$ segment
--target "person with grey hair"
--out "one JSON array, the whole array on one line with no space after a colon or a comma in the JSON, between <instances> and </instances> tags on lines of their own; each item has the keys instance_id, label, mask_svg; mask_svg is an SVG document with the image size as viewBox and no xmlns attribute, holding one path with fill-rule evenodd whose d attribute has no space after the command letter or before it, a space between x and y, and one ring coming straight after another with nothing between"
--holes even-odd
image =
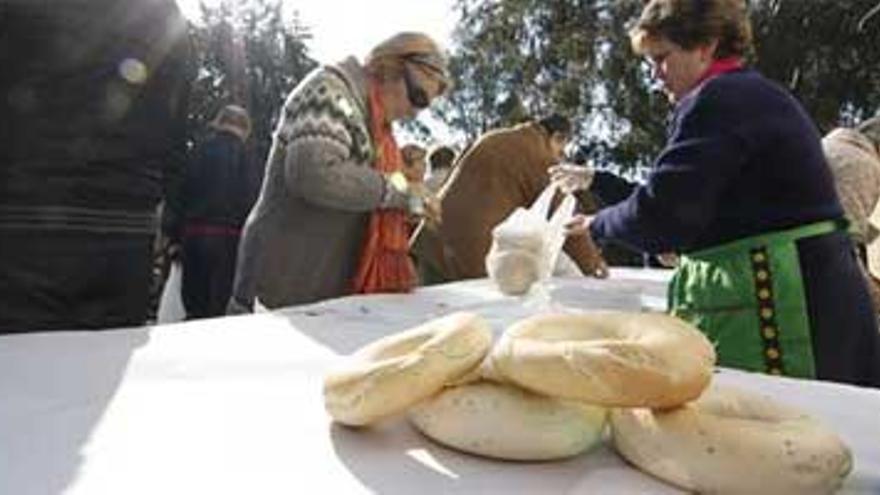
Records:
<instances>
[{"instance_id":1,"label":"person with grey hair","mask_svg":"<svg viewBox=\"0 0 880 495\"><path fill-rule=\"evenodd\" d=\"M432 39L422 33L403 32L392 37L373 48L362 65L355 57L316 69L290 93L283 107L266 166L266 176L260 195L243 229L234 288L227 312L232 314L252 311L256 300L266 307L277 308L355 293L409 290L414 284L415 274L407 251L408 213L424 211L425 203L410 187L402 171L402 159L391 130L392 122L412 118L444 92L449 82L446 58Z\"/></svg>"},{"instance_id":2,"label":"person with grey hair","mask_svg":"<svg viewBox=\"0 0 880 495\"><path fill-rule=\"evenodd\" d=\"M223 316L231 293L241 229L259 192L261 173L251 158L246 143L251 131L251 122L246 109L236 105L227 105L220 109L210 125L212 133L196 147L193 158L188 165L178 204L179 211L174 215L182 224L170 230L179 232L179 242L181 246L183 272L181 294L188 319Z\"/></svg>"},{"instance_id":3,"label":"person with grey hair","mask_svg":"<svg viewBox=\"0 0 880 495\"><path fill-rule=\"evenodd\" d=\"M862 248L879 235L878 226L871 225L869 220L880 199L880 116L866 120L854 128L839 127L829 132L822 140L823 150L834 177L836 188L847 217L852 223L851 232L854 239Z\"/></svg>"},{"instance_id":4,"label":"person with grey hair","mask_svg":"<svg viewBox=\"0 0 880 495\"><path fill-rule=\"evenodd\" d=\"M880 225L876 224L880 219L880 137L880 113L852 128L842 127L832 130L822 140L823 149L834 178L836 189L847 217L851 224L850 233L869 283L876 311L880 309L880 287L877 276L880 272L876 258L873 263L868 255L868 247L880 239Z\"/></svg>"}]
</instances>

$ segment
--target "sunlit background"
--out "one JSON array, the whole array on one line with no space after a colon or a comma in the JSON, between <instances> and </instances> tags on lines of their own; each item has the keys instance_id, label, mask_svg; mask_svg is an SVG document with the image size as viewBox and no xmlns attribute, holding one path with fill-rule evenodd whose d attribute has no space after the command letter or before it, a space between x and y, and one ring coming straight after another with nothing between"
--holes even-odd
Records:
<instances>
[{"instance_id":1,"label":"sunlit background","mask_svg":"<svg viewBox=\"0 0 880 495\"><path fill-rule=\"evenodd\" d=\"M292 11L298 12L300 20L311 31L312 39L306 42L310 49L311 56L319 62L333 62L351 54L361 57L376 43L399 31L420 31L425 32L441 43L448 46L449 38L456 19L452 12L453 0L378 0L368 1L346 0L288 0L284 5ZM209 6L216 6L221 0L177 0L185 16L193 22L199 22L199 1Z\"/></svg>"}]
</instances>

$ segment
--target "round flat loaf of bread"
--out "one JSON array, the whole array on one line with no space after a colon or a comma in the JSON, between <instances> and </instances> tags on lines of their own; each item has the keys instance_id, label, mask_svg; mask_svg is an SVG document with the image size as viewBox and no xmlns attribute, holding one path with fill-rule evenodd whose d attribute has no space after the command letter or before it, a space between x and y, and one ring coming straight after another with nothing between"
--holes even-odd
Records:
<instances>
[{"instance_id":1,"label":"round flat loaf of bread","mask_svg":"<svg viewBox=\"0 0 880 495\"><path fill-rule=\"evenodd\" d=\"M716 357L714 347L698 329L677 318L663 314L597 311L577 314L558 313L535 316L518 322L508 328L490 355L491 366L504 378L537 393L610 407L673 407L697 398L710 382Z\"/></svg>"},{"instance_id":2,"label":"round flat loaf of bread","mask_svg":"<svg viewBox=\"0 0 880 495\"><path fill-rule=\"evenodd\" d=\"M669 410L631 409L614 410L611 414L612 435L615 447L621 455L646 472L680 487L700 493L741 494L826 494L835 492L852 468L851 453L838 436L811 417L760 395L735 389L713 386L699 399L682 407Z\"/></svg>"},{"instance_id":3,"label":"round flat loaf of bread","mask_svg":"<svg viewBox=\"0 0 880 495\"><path fill-rule=\"evenodd\" d=\"M429 321L415 328L377 340L359 350L343 362L340 367L325 375L324 384L325 408L335 421L352 426L368 425L385 417L402 412L412 405L436 393L448 382L454 381L477 366L487 354L492 342L492 332L488 324L476 314L462 312Z\"/></svg>"},{"instance_id":4,"label":"round flat loaf of bread","mask_svg":"<svg viewBox=\"0 0 880 495\"><path fill-rule=\"evenodd\" d=\"M498 459L524 461L540 461L570 457L585 451L600 442L607 414L604 408L540 396L511 385L482 381L447 389L412 408L408 415L413 425L426 436L442 444L465 452Z\"/></svg>"}]
</instances>

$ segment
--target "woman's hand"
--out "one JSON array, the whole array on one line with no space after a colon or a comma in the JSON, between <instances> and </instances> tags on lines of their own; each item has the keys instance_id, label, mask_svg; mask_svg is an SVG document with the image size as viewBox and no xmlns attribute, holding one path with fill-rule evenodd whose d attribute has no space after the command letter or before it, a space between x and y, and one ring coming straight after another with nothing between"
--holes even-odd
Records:
<instances>
[{"instance_id":1,"label":"woman's hand","mask_svg":"<svg viewBox=\"0 0 880 495\"><path fill-rule=\"evenodd\" d=\"M587 235L589 231L589 227L594 217L582 214L575 214L569 222L565 224L565 232L567 236L576 235Z\"/></svg>"},{"instance_id":2,"label":"woman's hand","mask_svg":"<svg viewBox=\"0 0 880 495\"><path fill-rule=\"evenodd\" d=\"M549 167L548 172L550 174L551 182L557 184L563 193L567 194L579 190L584 190L589 188L592 182L595 172L591 167L564 163Z\"/></svg>"},{"instance_id":3,"label":"woman's hand","mask_svg":"<svg viewBox=\"0 0 880 495\"><path fill-rule=\"evenodd\" d=\"M577 213L565 226L565 233L570 236L575 235L585 236L588 247L589 258L587 262L587 266L582 269L586 275L601 279L608 278L610 273L607 263L602 256L601 251L589 234L589 227L594 217Z\"/></svg>"},{"instance_id":4,"label":"woman's hand","mask_svg":"<svg viewBox=\"0 0 880 495\"><path fill-rule=\"evenodd\" d=\"M442 209L440 201L434 196L429 194L424 197L425 205L425 217L428 223L434 225L439 225L442 220Z\"/></svg>"},{"instance_id":5,"label":"woman's hand","mask_svg":"<svg viewBox=\"0 0 880 495\"><path fill-rule=\"evenodd\" d=\"M608 278L610 274L609 269L606 262L603 259L594 269L592 275L596 278L603 279Z\"/></svg>"},{"instance_id":6,"label":"woman's hand","mask_svg":"<svg viewBox=\"0 0 880 495\"><path fill-rule=\"evenodd\" d=\"M679 259L676 253L671 252L656 254L657 261L664 267L669 268L674 268L678 266Z\"/></svg>"},{"instance_id":7,"label":"woman's hand","mask_svg":"<svg viewBox=\"0 0 880 495\"><path fill-rule=\"evenodd\" d=\"M421 183L411 183L409 188L410 194L414 196L421 204L421 211L418 212L418 216L424 217L430 223L436 225L440 223L442 218L441 203L437 197Z\"/></svg>"}]
</instances>

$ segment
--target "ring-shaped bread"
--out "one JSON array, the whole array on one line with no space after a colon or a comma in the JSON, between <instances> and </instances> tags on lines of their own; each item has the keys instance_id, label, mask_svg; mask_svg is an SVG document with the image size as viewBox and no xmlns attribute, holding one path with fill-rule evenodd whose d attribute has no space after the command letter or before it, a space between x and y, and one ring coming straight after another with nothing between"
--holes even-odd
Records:
<instances>
[{"instance_id":1,"label":"ring-shaped bread","mask_svg":"<svg viewBox=\"0 0 880 495\"><path fill-rule=\"evenodd\" d=\"M697 493L742 494L825 494L835 492L853 467L851 453L838 436L811 417L760 395L728 387L712 386L701 398L682 407L669 410L629 409L614 410L611 414L611 428L615 447L622 456L641 469L673 484Z\"/></svg>"},{"instance_id":2,"label":"ring-shaped bread","mask_svg":"<svg viewBox=\"0 0 880 495\"><path fill-rule=\"evenodd\" d=\"M657 313L633 313L609 311L595 311L582 313L561 313L540 315L522 320L509 327L493 350L490 359L491 367L505 378L525 388L547 395L611 407L673 407L697 398L710 382L716 357L714 347L698 329L675 317Z\"/></svg>"},{"instance_id":3,"label":"ring-shaped bread","mask_svg":"<svg viewBox=\"0 0 880 495\"><path fill-rule=\"evenodd\" d=\"M411 329L379 339L358 350L343 362L341 366L325 375L324 382L325 408L335 421L352 426L368 425L388 416L402 412L412 405L438 392L445 384L458 378L477 366L487 354L492 342L491 327L476 314L462 312L435 319Z\"/></svg>"},{"instance_id":4,"label":"ring-shaped bread","mask_svg":"<svg viewBox=\"0 0 880 495\"><path fill-rule=\"evenodd\" d=\"M408 416L412 424L426 436L442 444L465 452L498 459L521 461L540 461L565 458L579 454L601 442L607 415L605 408L538 395L508 384L481 381L465 385L446 388L442 392L410 409Z\"/></svg>"}]
</instances>

